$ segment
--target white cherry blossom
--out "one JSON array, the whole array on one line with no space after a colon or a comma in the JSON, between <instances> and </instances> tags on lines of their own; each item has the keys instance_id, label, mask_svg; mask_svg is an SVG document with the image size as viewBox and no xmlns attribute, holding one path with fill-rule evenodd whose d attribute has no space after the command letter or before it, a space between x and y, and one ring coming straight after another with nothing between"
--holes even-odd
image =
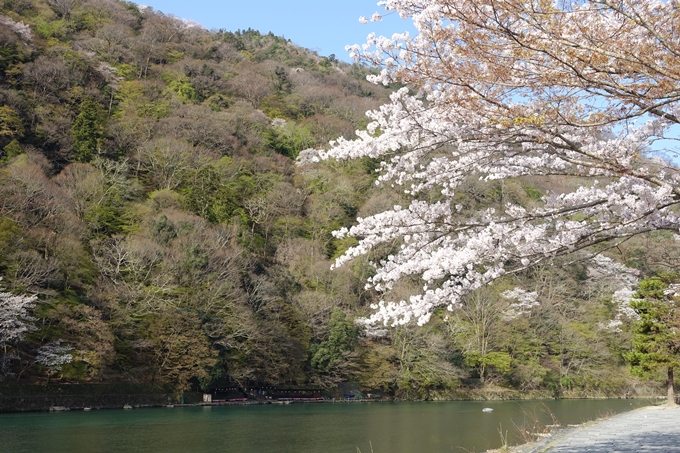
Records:
<instances>
[{"instance_id":1,"label":"white cherry blossom","mask_svg":"<svg viewBox=\"0 0 680 453\"><path fill-rule=\"evenodd\" d=\"M35 319L29 314L29 310L34 307L37 296L16 295L9 292L4 292L4 288L0 287L0 346L4 347L9 344L14 343L21 340L27 332L35 329L29 322Z\"/></svg>"},{"instance_id":2,"label":"white cherry blossom","mask_svg":"<svg viewBox=\"0 0 680 453\"><path fill-rule=\"evenodd\" d=\"M680 108L680 54L678 0L656 0L549 2L536 0L386 0L379 3L388 11L411 18L419 34L369 35L365 44L348 48L357 61L378 66L379 72L368 80L386 84L398 81L406 86L393 94L389 103L367 114L371 123L352 140L340 138L313 158L351 159L368 157L382 160L378 183L401 188L412 202L360 220L350 228L335 232L338 237L354 236L359 242L336 261L337 267L384 244L402 243L398 251L376 263L376 272L367 285L378 291L388 291L400 278L421 278L423 290L404 301L380 301L367 323L402 324L415 319L422 325L437 307L455 308L462 296L502 276L552 258L602 244L613 244L637 234L663 229L679 232L680 220L674 208L680 201L680 172L674 164L651 154L676 155ZM453 201L468 179L497 180L521 177L569 178L582 184L573 190L548 192L538 206L507 205L463 215ZM442 194L433 202L429 194Z\"/></svg>"},{"instance_id":3,"label":"white cherry blossom","mask_svg":"<svg viewBox=\"0 0 680 453\"><path fill-rule=\"evenodd\" d=\"M530 292L518 287L511 290L504 291L501 296L507 299L515 301L505 310L504 315L506 319L514 319L531 311L531 309L540 305L537 292Z\"/></svg>"},{"instance_id":4,"label":"white cherry blossom","mask_svg":"<svg viewBox=\"0 0 680 453\"><path fill-rule=\"evenodd\" d=\"M38 353L36 359L37 363L46 367L51 371L60 371L65 364L71 363L73 359L73 355L69 353L74 348L67 346L61 346L62 340L57 340L43 345L38 349Z\"/></svg>"}]
</instances>

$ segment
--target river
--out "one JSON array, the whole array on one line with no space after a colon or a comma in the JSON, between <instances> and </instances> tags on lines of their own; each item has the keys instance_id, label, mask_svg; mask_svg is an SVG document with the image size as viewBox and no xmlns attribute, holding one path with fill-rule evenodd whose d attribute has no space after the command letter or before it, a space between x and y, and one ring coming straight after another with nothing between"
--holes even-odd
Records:
<instances>
[{"instance_id":1,"label":"river","mask_svg":"<svg viewBox=\"0 0 680 453\"><path fill-rule=\"evenodd\" d=\"M649 404L649 400L618 400L584 400L536 401L355 403L227 406L57 412L0 414L0 452L5 453L216 453L391 453L478 452L501 446L500 430L508 433L511 444L520 443L516 427L530 424L532 418L539 418L543 424L552 424L552 416L562 424L575 424ZM494 412L482 412L487 406Z\"/></svg>"}]
</instances>

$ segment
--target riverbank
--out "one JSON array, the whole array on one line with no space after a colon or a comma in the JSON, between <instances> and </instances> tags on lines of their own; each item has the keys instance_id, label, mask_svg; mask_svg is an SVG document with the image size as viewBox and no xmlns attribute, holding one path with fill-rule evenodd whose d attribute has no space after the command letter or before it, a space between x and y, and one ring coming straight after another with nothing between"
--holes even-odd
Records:
<instances>
[{"instance_id":1,"label":"riverbank","mask_svg":"<svg viewBox=\"0 0 680 453\"><path fill-rule=\"evenodd\" d=\"M242 406L318 404L351 404L374 403L411 402L426 402L424 401L406 401L384 398L342 399L302 400L256 400L213 402L179 403L175 402L166 394L156 395L143 395L127 394L83 397L78 395L58 395L44 396L30 395L7 397L0 394L0 413L96 410L123 409L201 407ZM535 398L523 397L521 398L485 399L459 399L437 400L439 402L474 401L551 401L555 398ZM611 398L564 398L561 400L603 400ZM633 399L646 399L650 397L641 397Z\"/></svg>"},{"instance_id":2,"label":"riverbank","mask_svg":"<svg viewBox=\"0 0 680 453\"><path fill-rule=\"evenodd\" d=\"M111 384L56 384L44 385L9 383L0 383L0 413L25 412L39 412L57 408L61 410L81 410L85 408L107 409L122 408L126 405L134 407L158 407L170 405L176 400L172 387L161 385L119 383Z\"/></svg>"},{"instance_id":3,"label":"riverbank","mask_svg":"<svg viewBox=\"0 0 680 453\"><path fill-rule=\"evenodd\" d=\"M55 384L43 385L8 383L0 383L0 413L25 412L36 412L54 410L113 409L121 409L127 406L134 408L174 406L178 407L236 405L284 404L343 402L449 401L505 401L550 400L556 399L552 393L545 391L522 392L517 390L498 387L484 388L460 388L451 392L433 393L423 400L392 398L394 397L343 399L326 395L325 399L316 401L309 398L287 398L288 401L259 399L254 399L208 403L203 402L203 394L199 392L185 392L182 399L184 404L180 404L180 400L171 386L121 383L113 384ZM657 389L644 387L635 392L628 392L623 395L604 394L600 395L572 393L564 395L561 399L625 399L653 398L658 394Z\"/></svg>"},{"instance_id":4,"label":"riverbank","mask_svg":"<svg viewBox=\"0 0 680 453\"><path fill-rule=\"evenodd\" d=\"M627 389L621 392L602 392L564 391L557 396L554 392L547 390L537 390L525 391L501 387L459 388L439 395L435 393L425 400L438 401L504 401L560 399L629 399L654 398L665 393L665 388L652 384L647 384Z\"/></svg>"}]
</instances>

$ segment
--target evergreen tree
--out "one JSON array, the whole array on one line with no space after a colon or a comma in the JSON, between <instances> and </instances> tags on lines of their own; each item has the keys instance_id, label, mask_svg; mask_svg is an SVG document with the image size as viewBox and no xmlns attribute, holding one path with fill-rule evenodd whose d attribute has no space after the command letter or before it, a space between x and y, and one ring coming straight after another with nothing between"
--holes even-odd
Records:
<instances>
[{"instance_id":1,"label":"evergreen tree","mask_svg":"<svg viewBox=\"0 0 680 453\"><path fill-rule=\"evenodd\" d=\"M103 108L91 98L87 96L80 105L79 113L74 121L71 131L71 135L74 141L75 160L82 162L87 162L91 160L94 153L101 153L105 136L105 116Z\"/></svg>"},{"instance_id":2,"label":"evergreen tree","mask_svg":"<svg viewBox=\"0 0 680 453\"><path fill-rule=\"evenodd\" d=\"M650 278L640 282L638 290L630 305L640 317L634 326L633 349L625 355L631 364L633 374L644 377L663 369L667 371L667 383L668 405L674 405L674 369L680 366L680 305L676 291L673 286L669 286L668 279Z\"/></svg>"},{"instance_id":3,"label":"evergreen tree","mask_svg":"<svg viewBox=\"0 0 680 453\"><path fill-rule=\"evenodd\" d=\"M25 132L24 125L16 111L7 106L0 106L0 140L6 137L10 139L16 137L23 137Z\"/></svg>"},{"instance_id":4,"label":"evergreen tree","mask_svg":"<svg viewBox=\"0 0 680 453\"><path fill-rule=\"evenodd\" d=\"M335 308L332 314L328 324L326 337L321 343L313 345L310 349L310 362L313 368L320 372L325 373L331 372L333 368L338 366L349 353L353 350L358 334L358 329L352 322L347 320L346 314L339 308Z\"/></svg>"},{"instance_id":5,"label":"evergreen tree","mask_svg":"<svg viewBox=\"0 0 680 453\"><path fill-rule=\"evenodd\" d=\"M23 149L17 140L13 140L3 148L4 153L0 153L0 162L7 161L12 158L23 153Z\"/></svg>"}]
</instances>

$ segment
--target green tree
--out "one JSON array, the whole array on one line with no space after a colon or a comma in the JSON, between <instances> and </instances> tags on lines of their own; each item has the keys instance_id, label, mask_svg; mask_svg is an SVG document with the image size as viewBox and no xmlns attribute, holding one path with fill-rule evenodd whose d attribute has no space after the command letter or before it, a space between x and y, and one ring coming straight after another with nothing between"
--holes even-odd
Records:
<instances>
[{"instance_id":1,"label":"green tree","mask_svg":"<svg viewBox=\"0 0 680 453\"><path fill-rule=\"evenodd\" d=\"M0 156L0 163L8 161L12 158L23 153L23 149L16 139L13 140L3 148L4 152L4 156Z\"/></svg>"},{"instance_id":2,"label":"green tree","mask_svg":"<svg viewBox=\"0 0 680 453\"><path fill-rule=\"evenodd\" d=\"M674 369L680 366L680 305L674 288L669 288L669 284L675 277L671 278L653 278L642 280L632 302L631 306L639 316L639 320L634 324L634 333L632 343L633 349L626 354L626 358L631 364L633 374L643 377L647 377L660 370L666 369L667 375L667 392L669 405L674 405Z\"/></svg>"},{"instance_id":3,"label":"green tree","mask_svg":"<svg viewBox=\"0 0 680 453\"><path fill-rule=\"evenodd\" d=\"M191 101L198 100L198 101L202 100L188 78L184 77L177 79L168 81L168 90L177 94L178 97L185 103L190 103Z\"/></svg>"},{"instance_id":4,"label":"green tree","mask_svg":"<svg viewBox=\"0 0 680 453\"><path fill-rule=\"evenodd\" d=\"M477 352L470 352L466 354L464 360L466 365L477 368L479 373L481 382L484 382L485 372L488 368L494 368L502 373L508 373L511 369L511 356L506 352L497 352L490 352L483 355Z\"/></svg>"},{"instance_id":5,"label":"green tree","mask_svg":"<svg viewBox=\"0 0 680 453\"><path fill-rule=\"evenodd\" d=\"M71 128L71 135L74 141L73 147L76 154L75 160L82 162L87 162L91 160L94 154L99 154L102 150L105 137L105 126L106 118L105 113L102 107L90 97L86 97L81 103L78 114Z\"/></svg>"},{"instance_id":6,"label":"green tree","mask_svg":"<svg viewBox=\"0 0 680 453\"><path fill-rule=\"evenodd\" d=\"M17 137L23 137L25 132L23 123L17 112L13 109L7 106L0 106L0 140L4 137L11 139Z\"/></svg>"},{"instance_id":7,"label":"green tree","mask_svg":"<svg viewBox=\"0 0 680 453\"><path fill-rule=\"evenodd\" d=\"M289 79L287 73L286 68L276 66L274 73L273 82L277 93L282 94L289 94L292 89L292 84Z\"/></svg>"},{"instance_id":8,"label":"green tree","mask_svg":"<svg viewBox=\"0 0 680 453\"><path fill-rule=\"evenodd\" d=\"M358 334L358 328L352 322L347 320L347 316L341 309L336 307L333 311L327 327L327 334L323 342L310 346L310 362L313 368L322 373L332 373L342 366L343 362L353 350Z\"/></svg>"},{"instance_id":9,"label":"green tree","mask_svg":"<svg viewBox=\"0 0 680 453\"><path fill-rule=\"evenodd\" d=\"M279 154L295 159L302 150L315 146L316 141L308 129L303 126L299 126L294 123L290 122L279 126L272 127L264 132L264 137L268 146Z\"/></svg>"}]
</instances>

